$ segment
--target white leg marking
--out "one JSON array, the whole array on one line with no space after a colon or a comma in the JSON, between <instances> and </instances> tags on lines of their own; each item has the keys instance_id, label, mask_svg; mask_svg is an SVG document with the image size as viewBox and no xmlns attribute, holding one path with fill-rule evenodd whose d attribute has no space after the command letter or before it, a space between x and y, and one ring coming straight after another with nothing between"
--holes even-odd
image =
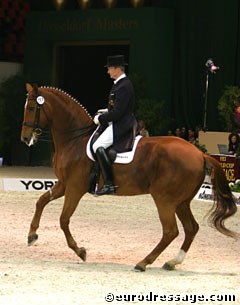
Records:
<instances>
[{"instance_id":1,"label":"white leg marking","mask_svg":"<svg viewBox=\"0 0 240 305\"><path fill-rule=\"evenodd\" d=\"M178 254L175 258L174 261L175 259L176 264L181 264L183 261L186 255L186 252L181 249Z\"/></svg>"}]
</instances>

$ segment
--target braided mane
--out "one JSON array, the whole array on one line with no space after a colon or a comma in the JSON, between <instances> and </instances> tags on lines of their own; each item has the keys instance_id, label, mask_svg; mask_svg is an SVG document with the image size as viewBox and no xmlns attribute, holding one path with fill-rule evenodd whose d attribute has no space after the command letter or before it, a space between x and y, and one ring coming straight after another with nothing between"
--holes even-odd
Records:
<instances>
[{"instance_id":1,"label":"braided mane","mask_svg":"<svg viewBox=\"0 0 240 305\"><path fill-rule=\"evenodd\" d=\"M82 111L83 109L85 113L86 113L88 117L92 119L92 117L84 106L75 98L66 92L61 89L54 87L45 86L41 86L40 88L45 89L52 92L57 95L61 97L61 100L67 104L72 103L74 103L81 107Z\"/></svg>"}]
</instances>

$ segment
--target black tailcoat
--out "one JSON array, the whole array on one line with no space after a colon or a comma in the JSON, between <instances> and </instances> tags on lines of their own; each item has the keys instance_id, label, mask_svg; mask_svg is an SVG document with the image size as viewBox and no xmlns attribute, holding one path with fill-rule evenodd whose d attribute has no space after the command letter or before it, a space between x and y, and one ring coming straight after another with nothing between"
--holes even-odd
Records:
<instances>
[{"instance_id":1,"label":"black tailcoat","mask_svg":"<svg viewBox=\"0 0 240 305\"><path fill-rule=\"evenodd\" d=\"M99 120L100 124L107 127L109 122L112 122L113 126L113 148L118 152L122 152L131 150L134 140L136 132L137 126L137 122L135 117L133 113L135 100L133 87L131 82L128 77L124 77L114 84L110 92L109 97L108 108L108 112L105 113L99 116Z\"/></svg>"}]
</instances>

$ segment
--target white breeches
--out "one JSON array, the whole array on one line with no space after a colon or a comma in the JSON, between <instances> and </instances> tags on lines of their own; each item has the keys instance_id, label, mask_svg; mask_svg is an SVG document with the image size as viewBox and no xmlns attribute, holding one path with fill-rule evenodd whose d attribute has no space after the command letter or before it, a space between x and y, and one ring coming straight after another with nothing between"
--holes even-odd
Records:
<instances>
[{"instance_id":1,"label":"white breeches","mask_svg":"<svg viewBox=\"0 0 240 305\"><path fill-rule=\"evenodd\" d=\"M113 144L113 131L112 124L110 124L103 132L98 138L93 145L93 150L95 154L96 152L96 150L100 147L107 148Z\"/></svg>"}]
</instances>

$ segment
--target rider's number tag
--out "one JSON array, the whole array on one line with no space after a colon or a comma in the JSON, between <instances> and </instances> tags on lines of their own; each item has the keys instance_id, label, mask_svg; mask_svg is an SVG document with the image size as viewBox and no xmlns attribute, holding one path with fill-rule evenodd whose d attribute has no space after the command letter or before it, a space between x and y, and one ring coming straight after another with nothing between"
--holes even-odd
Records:
<instances>
[{"instance_id":1,"label":"rider's number tag","mask_svg":"<svg viewBox=\"0 0 240 305\"><path fill-rule=\"evenodd\" d=\"M45 101L44 97L42 96L38 96L36 100L39 105L42 105Z\"/></svg>"}]
</instances>

